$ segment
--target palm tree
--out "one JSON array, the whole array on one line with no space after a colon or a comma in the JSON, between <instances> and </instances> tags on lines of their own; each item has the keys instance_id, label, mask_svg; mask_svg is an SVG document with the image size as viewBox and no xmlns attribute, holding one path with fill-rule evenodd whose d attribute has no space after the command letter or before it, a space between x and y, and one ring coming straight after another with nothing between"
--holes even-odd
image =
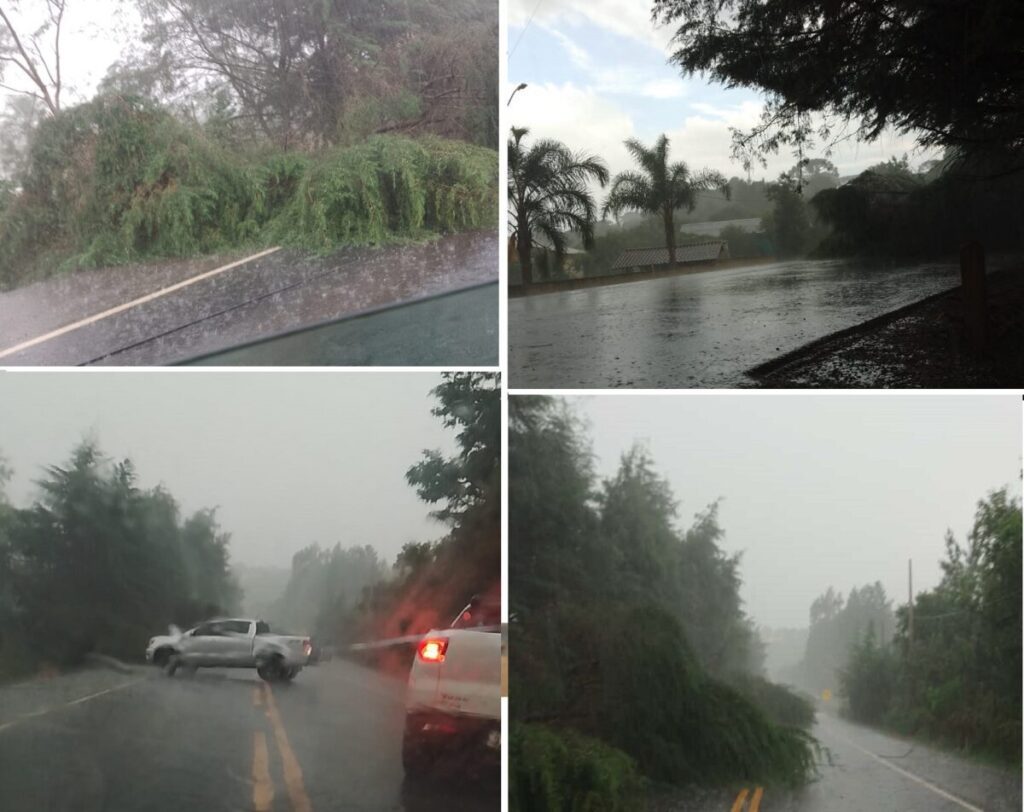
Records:
<instances>
[{"instance_id":1,"label":"palm tree","mask_svg":"<svg viewBox=\"0 0 1024 812\"><path fill-rule=\"evenodd\" d=\"M662 215L670 266L674 267L676 262L674 220L674 212L679 209L693 210L696 204L696 192L719 188L729 197L728 181L721 173L707 168L693 175L684 162L669 164L668 157L669 139L663 133L650 150L636 139L626 140L625 145L642 170L621 172L614 178L610 192L602 211L602 217L609 212L616 216L623 210L633 210L648 214Z\"/></svg>"},{"instance_id":2,"label":"palm tree","mask_svg":"<svg viewBox=\"0 0 1024 812\"><path fill-rule=\"evenodd\" d=\"M518 253L524 285L532 284L532 253L534 232L544 235L560 262L565 249L566 231L580 232L585 248L593 246L593 227L597 217L597 204L587 185L593 179L603 187L608 183L609 172L599 157L573 153L561 142L548 139L538 141L526 149L521 140L528 133L527 129L513 128L508 144L508 191L510 240Z\"/></svg>"}]
</instances>

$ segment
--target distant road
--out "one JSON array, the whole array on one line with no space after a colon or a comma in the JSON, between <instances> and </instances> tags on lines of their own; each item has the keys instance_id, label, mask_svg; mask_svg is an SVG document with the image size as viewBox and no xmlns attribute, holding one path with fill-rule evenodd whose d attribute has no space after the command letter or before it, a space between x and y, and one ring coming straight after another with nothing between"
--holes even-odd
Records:
<instances>
[{"instance_id":1,"label":"distant road","mask_svg":"<svg viewBox=\"0 0 1024 812\"><path fill-rule=\"evenodd\" d=\"M166 678L149 668L134 676L91 670L49 680L0 687L0 808L7 812L111 812L125 810L152 812L286 812L325 812L329 810L492 811L500 808L497 774L492 782L480 778L425 784L406 783L400 758L404 713L404 683L342 660L306 669L290 685L269 687L248 670L202 670L193 678Z\"/></svg>"},{"instance_id":2,"label":"distant road","mask_svg":"<svg viewBox=\"0 0 1024 812\"><path fill-rule=\"evenodd\" d=\"M345 250L323 257L286 248L241 262L245 254L86 271L47 280L0 294L0 365L78 365L82 364L163 365L319 322L496 280L498 276L498 237L495 231L479 231L447 236L426 244Z\"/></svg>"}]
</instances>

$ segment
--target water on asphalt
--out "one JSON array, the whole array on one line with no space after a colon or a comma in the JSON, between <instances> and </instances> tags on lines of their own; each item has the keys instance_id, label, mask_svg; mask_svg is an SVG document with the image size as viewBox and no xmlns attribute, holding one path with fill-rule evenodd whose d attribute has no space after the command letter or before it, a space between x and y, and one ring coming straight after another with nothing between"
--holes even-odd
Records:
<instances>
[{"instance_id":1,"label":"water on asphalt","mask_svg":"<svg viewBox=\"0 0 1024 812\"><path fill-rule=\"evenodd\" d=\"M290 685L272 687L272 697L286 744L298 764L298 786L261 693L265 685L251 670L201 670L195 677L164 677L149 669L133 676L92 671L0 688L0 808L8 812L109 812L113 810L238 812L254 810L257 738L266 742L273 803L267 809L279 812L296 808L295 797L308 799L309 810L407 810L411 812L499 809L497 771L454 782L410 783L405 780L400 755L404 716L404 682L347 662L336 661L305 669Z\"/></svg>"},{"instance_id":2,"label":"water on asphalt","mask_svg":"<svg viewBox=\"0 0 1024 812\"><path fill-rule=\"evenodd\" d=\"M904 266L872 266L849 261L795 261L693 274L510 299L508 312L510 385L522 388L645 388L740 387L753 385L744 371L817 339L950 288L959 283L959 270L952 264L920 264Z\"/></svg>"},{"instance_id":3,"label":"water on asphalt","mask_svg":"<svg viewBox=\"0 0 1024 812\"><path fill-rule=\"evenodd\" d=\"M498 239L492 230L450 235L428 243L380 248L346 249L323 257L288 249L277 252L3 358L4 365L164 364L354 313L497 280L498 274ZM221 257L193 262L156 263L128 268L115 268L47 280L0 295L0 351L222 265L234 258Z\"/></svg>"}]
</instances>

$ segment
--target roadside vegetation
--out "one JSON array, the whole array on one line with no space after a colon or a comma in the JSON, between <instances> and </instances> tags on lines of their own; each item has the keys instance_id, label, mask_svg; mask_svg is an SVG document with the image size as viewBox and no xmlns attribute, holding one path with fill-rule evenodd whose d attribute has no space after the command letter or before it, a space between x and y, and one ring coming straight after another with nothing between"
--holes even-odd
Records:
<instances>
[{"instance_id":1,"label":"roadside vegetation","mask_svg":"<svg viewBox=\"0 0 1024 812\"><path fill-rule=\"evenodd\" d=\"M674 784L725 785L741 779L796 786L812 776L816 743L806 730L814 718L809 702L763 679L763 649L739 598L739 557L724 554L715 504L709 507L685 531L676 524L676 497L655 470L648 453L638 446L624 455L616 475L602 482L594 475L586 433L563 401L539 397L520 397L510 400L509 454L510 542L517 552L509 560L510 597L510 704L516 769L511 776L513 809L632 809L640 780Z\"/></svg>"},{"instance_id":2,"label":"roadside vegetation","mask_svg":"<svg viewBox=\"0 0 1024 812\"><path fill-rule=\"evenodd\" d=\"M907 605L898 608L895 633L889 641L870 628L852 644L839 677L852 719L921 737L964 751L987 756L1020 768L1022 720L1021 688L1022 648L1021 606L1022 536L1021 505L1002 489L979 501L973 527L964 544L947 534L942 582L934 589L914 595L913 622Z\"/></svg>"},{"instance_id":3,"label":"roadside vegetation","mask_svg":"<svg viewBox=\"0 0 1024 812\"><path fill-rule=\"evenodd\" d=\"M163 257L183 257L279 244L320 251L351 245L374 245L496 225L497 219L497 26L491 6L482 0L444 0L413 6L406 3L322 3L306 0L209 3L204 0L136 0L147 34L128 59L112 66L93 99L70 105L59 103L60 74L49 75L43 54L59 48L59 16L32 34L22 30L24 42L39 45L39 55L18 52L11 36L0 36L0 63L11 73L24 63L36 90L10 104L0 124L5 146L0 185L0 288L11 287L58 272Z\"/></svg>"},{"instance_id":4,"label":"roadside vegetation","mask_svg":"<svg viewBox=\"0 0 1024 812\"><path fill-rule=\"evenodd\" d=\"M76 666L91 652L136 661L141 659L150 636L165 630L170 622L182 624L234 610L241 595L229 565L230 535L221 531L212 508L183 518L177 500L165 488L141 489L131 460L112 463L92 440L76 446L66 462L49 466L38 482L38 495L28 507L16 508L4 498L2 486L13 472L0 462L0 679Z\"/></svg>"},{"instance_id":5,"label":"roadside vegetation","mask_svg":"<svg viewBox=\"0 0 1024 812\"><path fill-rule=\"evenodd\" d=\"M539 280L606 275L618 254L627 248L669 248L710 238L685 232L686 216L693 222L756 218L759 224L721 234L734 258L865 257L876 259L951 259L966 241L979 241L988 253L1024 253L1024 234L1017 214L1024 203L1024 89L1019 48L1024 20L1008 0L955 0L940 5L916 0L891 8L884 3L803 3L792 0L697 2L690 0L652 0L652 20L675 32L667 59L686 78L698 75L723 86L750 88L764 98L763 114L754 128L732 130L731 158L742 166L748 179L731 178L728 197L706 189L696 199L682 195L672 209L683 229L657 235L671 225L663 212L656 218L588 223L594 238L582 241L587 254L568 256L551 240L538 258ZM934 156L912 167L906 155L893 158L843 179L829 160L833 146L853 136L870 144L891 131L911 135ZM782 151L792 154L795 165L774 180L750 182L751 171ZM621 207L606 204L603 212L617 214Z\"/></svg>"},{"instance_id":6,"label":"roadside vegetation","mask_svg":"<svg viewBox=\"0 0 1024 812\"><path fill-rule=\"evenodd\" d=\"M296 553L281 594L266 608L265 617L273 623L313 635L321 644L345 648L353 643L378 641L423 633L446 625L475 596L497 598L500 593L500 390L498 376L490 373L449 373L434 391L437 402L433 414L458 433L459 453L450 459L429 451L406 472L406 479L424 501L436 507L434 514L449 530L437 541L406 542L390 568L369 543L325 549L313 544ZM385 668L403 672L410 667L412 644L370 650L363 656Z\"/></svg>"}]
</instances>

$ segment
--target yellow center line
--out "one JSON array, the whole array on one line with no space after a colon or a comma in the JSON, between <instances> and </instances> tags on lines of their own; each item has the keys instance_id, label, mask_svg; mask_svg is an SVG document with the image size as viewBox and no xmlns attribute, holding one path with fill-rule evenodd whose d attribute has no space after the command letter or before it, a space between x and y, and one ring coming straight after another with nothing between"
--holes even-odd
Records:
<instances>
[{"instance_id":1,"label":"yellow center line","mask_svg":"<svg viewBox=\"0 0 1024 812\"><path fill-rule=\"evenodd\" d=\"M253 762L252 769L253 791L253 812L268 812L272 809L274 794L273 784L269 773L269 758L266 738L263 732L256 731L254 735Z\"/></svg>"},{"instance_id":2,"label":"yellow center line","mask_svg":"<svg viewBox=\"0 0 1024 812\"><path fill-rule=\"evenodd\" d=\"M292 749L277 709L272 690L265 684L264 691L266 706L266 714L272 725L278 749L281 755L286 787L291 801L294 812L312 812L310 800L305 790L303 780L301 767Z\"/></svg>"},{"instance_id":3,"label":"yellow center line","mask_svg":"<svg viewBox=\"0 0 1024 812\"><path fill-rule=\"evenodd\" d=\"M262 707L263 705L262 691L260 686L254 686L252 690L252 700L255 707Z\"/></svg>"},{"instance_id":4,"label":"yellow center line","mask_svg":"<svg viewBox=\"0 0 1024 812\"><path fill-rule=\"evenodd\" d=\"M741 812L749 791L744 787L737 796L731 808L731 812Z\"/></svg>"},{"instance_id":5,"label":"yellow center line","mask_svg":"<svg viewBox=\"0 0 1024 812\"><path fill-rule=\"evenodd\" d=\"M763 788L759 786L756 788L749 807L749 812L758 812L760 803L763 796Z\"/></svg>"},{"instance_id":6,"label":"yellow center line","mask_svg":"<svg viewBox=\"0 0 1024 812\"><path fill-rule=\"evenodd\" d=\"M280 250L278 246L197 275L130 301L64 326L50 332L25 341L0 351L0 359L53 339L145 303L156 299L227 271L253 260L258 259Z\"/></svg>"}]
</instances>

